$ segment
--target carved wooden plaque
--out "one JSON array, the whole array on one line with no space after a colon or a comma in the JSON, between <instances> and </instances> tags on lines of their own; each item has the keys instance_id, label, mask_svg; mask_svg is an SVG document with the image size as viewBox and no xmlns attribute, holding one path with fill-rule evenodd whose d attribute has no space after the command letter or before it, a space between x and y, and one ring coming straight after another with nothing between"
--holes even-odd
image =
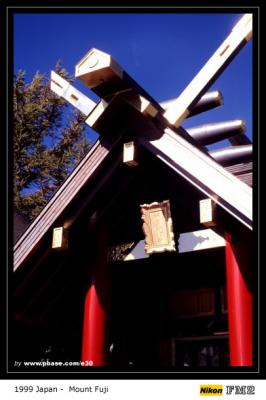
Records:
<instances>
[{"instance_id":1,"label":"carved wooden plaque","mask_svg":"<svg viewBox=\"0 0 266 400\"><path fill-rule=\"evenodd\" d=\"M170 202L167 200L160 203L154 202L150 204L146 204L140 205L141 209L143 224L143 231L145 235L145 251L148 255L157 252L172 251L176 251L174 238L173 227L170 210Z\"/></svg>"}]
</instances>

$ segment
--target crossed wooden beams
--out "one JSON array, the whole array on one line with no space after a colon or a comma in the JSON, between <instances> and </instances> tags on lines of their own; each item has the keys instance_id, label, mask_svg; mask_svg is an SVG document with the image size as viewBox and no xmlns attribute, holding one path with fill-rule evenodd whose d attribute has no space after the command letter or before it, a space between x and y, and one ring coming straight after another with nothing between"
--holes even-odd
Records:
<instances>
[{"instance_id":1,"label":"crossed wooden beams","mask_svg":"<svg viewBox=\"0 0 266 400\"><path fill-rule=\"evenodd\" d=\"M102 99L96 104L55 73L51 73L51 88L54 92L63 97L87 116L86 123L100 134L107 137L129 134L133 140L145 147L170 167L177 172L215 202L252 230L252 189L230 173L215 161L199 143L190 136L187 131L180 126L183 120L193 113L199 103L203 101L205 93L226 67L252 36L252 14L245 14L235 26L230 34L178 98L171 102L166 110L158 103L135 81L128 74L110 55L96 49L90 50L77 65L75 75Z\"/></svg>"}]
</instances>

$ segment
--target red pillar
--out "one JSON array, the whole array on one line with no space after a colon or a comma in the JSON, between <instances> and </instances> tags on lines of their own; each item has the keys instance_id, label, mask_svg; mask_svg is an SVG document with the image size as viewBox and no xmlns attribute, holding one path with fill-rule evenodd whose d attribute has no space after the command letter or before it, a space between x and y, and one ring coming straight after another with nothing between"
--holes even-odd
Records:
<instances>
[{"instance_id":1,"label":"red pillar","mask_svg":"<svg viewBox=\"0 0 266 400\"><path fill-rule=\"evenodd\" d=\"M250 261L250 254L248 254L248 250L250 243L244 242L236 244L232 243L230 235L226 235L226 263L227 285L228 314L229 334L230 366L253 366L252 345L252 293L250 289L247 285L247 278L249 276L251 265L249 265Z\"/></svg>"},{"instance_id":2,"label":"red pillar","mask_svg":"<svg viewBox=\"0 0 266 400\"><path fill-rule=\"evenodd\" d=\"M110 290L109 284L110 280L107 259L107 243L105 231L101 231L98 236L96 262L94 269L92 280L92 283L86 295L84 309L83 331L82 346L82 352L81 361L83 361L85 366L103 366L107 364L108 350L108 345L107 341L108 335L108 318Z\"/></svg>"}]
</instances>

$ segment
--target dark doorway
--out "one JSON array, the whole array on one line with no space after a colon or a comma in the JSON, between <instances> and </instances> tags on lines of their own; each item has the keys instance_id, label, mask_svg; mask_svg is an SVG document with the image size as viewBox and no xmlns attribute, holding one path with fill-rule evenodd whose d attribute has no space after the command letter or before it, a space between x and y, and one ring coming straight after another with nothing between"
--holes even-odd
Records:
<instances>
[{"instance_id":1,"label":"dark doorway","mask_svg":"<svg viewBox=\"0 0 266 400\"><path fill-rule=\"evenodd\" d=\"M113 298L111 316L110 341L110 365L115 367L157 370L166 368L185 369L189 367L197 368L206 367L223 367L228 365L228 333L225 288L225 268L224 249L220 248L180 254L172 253L166 253L152 256L147 259L113 263L112 267L113 275Z\"/></svg>"}]
</instances>

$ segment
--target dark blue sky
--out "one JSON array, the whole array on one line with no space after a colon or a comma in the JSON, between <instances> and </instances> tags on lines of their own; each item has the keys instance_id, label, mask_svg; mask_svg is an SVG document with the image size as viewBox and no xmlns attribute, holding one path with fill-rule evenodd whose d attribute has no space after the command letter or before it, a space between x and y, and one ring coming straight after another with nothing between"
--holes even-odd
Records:
<instances>
[{"instance_id":1,"label":"dark blue sky","mask_svg":"<svg viewBox=\"0 0 266 400\"><path fill-rule=\"evenodd\" d=\"M22 69L26 70L29 81L37 70L49 75L57 60L61 59L63 65L70 73L74 74L75 65L91 48L95 47L112 55L137 82L141 85L159 102L178 96L228 35L235 24L243 14L230 14L214 13L210 14L198 13L184 14L180 13L164 14L115 14L94 14L88 9L88 13L76 14L43 14L14 14L14 70ZM221 90L224 97L224 105L217 109L189 119L183 123L183 127L189 127L203 123L221 121L231 119L244 119L247 124L247 135L252 139L252 40L241 51L210 89ZM98 99L84 86L75 80L74 85L94 100Z\"/></svg>"}]
</instances>

